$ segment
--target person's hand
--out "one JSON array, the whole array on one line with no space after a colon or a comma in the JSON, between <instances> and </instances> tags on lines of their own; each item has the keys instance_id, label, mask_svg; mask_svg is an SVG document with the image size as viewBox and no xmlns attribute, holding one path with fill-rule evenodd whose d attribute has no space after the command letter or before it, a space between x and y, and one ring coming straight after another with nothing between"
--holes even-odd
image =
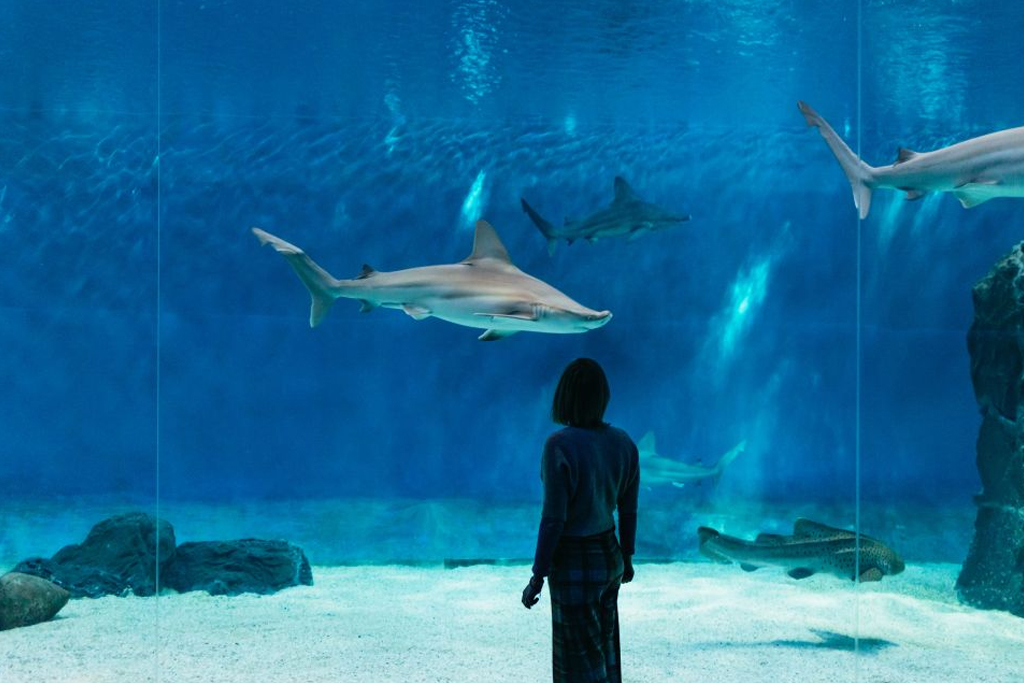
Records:
<instances>
[{"instance_id":1,"label":"person's hand","mask_svg":"<svg viewBox=\"0 0 1024 683\"><path fill-rule=\"evenodd\" d=\"M622 579L622 583L628 583L633 580L635 573L632 561L632 555L625 555L623 558L624 566L624 570Z\"/></svg>"},{"instance_id":2,"label":"person's hand","mask_svg":"<svg viewBox=\"0 0 1024 683\"><path fill-rule=\"evenodd\" d=\"M522 597L522 605L528 609L539 602L539 596L543 587L544 581L543 577L534 576L523 590Z\"/></svg>"}]
</instances>

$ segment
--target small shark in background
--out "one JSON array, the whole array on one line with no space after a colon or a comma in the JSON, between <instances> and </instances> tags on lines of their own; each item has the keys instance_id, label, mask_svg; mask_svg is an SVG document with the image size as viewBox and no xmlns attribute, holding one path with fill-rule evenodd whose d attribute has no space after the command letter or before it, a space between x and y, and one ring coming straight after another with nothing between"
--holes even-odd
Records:
<instances>
[{"instance_id":1,"label":"small shark in background","mask_svg":"<svg viewBox=\"0 0 1024 683\"><path fill-rule=\"evenodd\" d=\"M355 279L343 280L335 279L299 248L258 228L251 229L262 245L269 244L286 259L311 294L310 326L315 327L321 322L336 299L348 298L360 301L362 313L380 307L400 309L417 321L433 316L460 325L486 330L478 339L485 341L499 340L521 331L561 334L580 333L604 326L613 317L610 311L595 311L581 305L550 285L523 272L513 265L494 228L485 221L477 221L473 252L458 264L428 266L382 273L366 265Z\"/></svg>"},{"instance_id":2,"label":"small shark in background","mask_svg":"<svg viewBox=\"0 0 1024 683\"><path fill-rule=\"evenodd\" d=\"M822 117L807 104L801 101L797 104L809 127L816 127L837 159L852 187L855 203L861 219L867 218L870 208L872 190L880 187L905 191L907 200L919 199L929 192L953 192L965 209L998 197L1024 197L1024 127L1009 129L967 140L935 151L922 153L899 148L897 160L890 166L873 167L860 160Z\"/></svg>"},{"instance_id":3,"label":"small shark in background","mask_svg":"<svg viewBox=\"0 0 1024 683\"><path fill-rule=\"evenodd\" d=\"M743 570L752 571L765 566L782 567L793 579L803 579L820 572L852 580L858 580L856 550L859 534L801 518L795 522L793 536L762 533L752 542L721 534L712 528L702 527L698 529L701 553L719 563L739 562ZM904 561L890 548L880 541L861 534L859 538L859 582L879 581L885 576L897 575L905 569Z\"/></svg>"},{"instance_id":4,"label":"small shark in background","mask_svg":"<svg viewBox=\"0 0 1024 683\"><path fill-rule=\"evenodd\" d=\"M690 464L658 455L656 451L655 437L653 432L649 432L637 443L642 473L642 481L644 485L670 485L682 488L686 483L708 479L717 480L725 469L746 447L746 440L742 441L721 457L715 465L708 467Z\"/></svg>"},{"instance_id":5,"label":"small shark in background","mask_svg":"<svg viewBox=\"0 0 1024 683\"><path fill-rule=\"evenodd\" d=\"M565 239L569 244L578 239L584 239L594 243L598 238L628 235L630 242L646 233L665 229L689 220L689 215L676 215L654 204L641 200L623 178L617 176L614 180L614 199L610 205L581 220L565 220L563 227L558 228L543 218L521 197L521 206L547 240L549 256L554 254L558 239Z\"/></svg>"}]
</instances>

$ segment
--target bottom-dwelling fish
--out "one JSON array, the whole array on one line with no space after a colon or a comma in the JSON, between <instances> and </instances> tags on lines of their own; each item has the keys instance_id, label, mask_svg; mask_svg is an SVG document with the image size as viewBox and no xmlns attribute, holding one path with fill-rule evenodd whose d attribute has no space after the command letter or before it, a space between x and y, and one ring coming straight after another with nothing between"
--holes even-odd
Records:
<instances>
[{"instance_id":1,"label":"bottom-dwelling fish","mask_svg":"<svg viewBox=\"0 0 1024 683\"><path fill-rule=\"evenodd\" d=\"M859 578L859 582L878 581L884 576L898 574L906 568L903 561L893 550L877 539L802 518L795 522L793 536L762 533L753 542L722 534L711 528L699 527L700 552L715 561L724 563L739 562L742 569L752 571L766 566L781 567L794 579L802 579L817 573L826 573L852 580ZM859 567L857 554L858 536L859 540Z\"/></svg>"}]
</instances>

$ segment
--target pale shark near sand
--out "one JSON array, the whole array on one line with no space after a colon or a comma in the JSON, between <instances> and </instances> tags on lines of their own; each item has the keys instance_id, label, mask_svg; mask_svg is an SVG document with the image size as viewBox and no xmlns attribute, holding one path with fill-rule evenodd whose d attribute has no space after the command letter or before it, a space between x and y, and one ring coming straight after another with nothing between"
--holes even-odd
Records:
<instances>
[{"instance_id":1,"label":"pale shark near sand","mask_svg":"<svg viewBox=\"0 0 1024 683\"><path fill-rule=\"evenodd\" d=\"M726 467L738 457L746 448L746 441L742 441L724 455L712 466L706 466L686 463L659 455L656 451L655 435L649 431L637 444L642 472L642 481L645 486L662 485L670 485L681 488L688 483L710 479L716 482Z\"/></svg>"},{"instance_id":2,"label":"pale shark near sand","mask_svg":"<svg viewBox=\"0 0 1024 683\"><path fill-rule=\"evenodd\" d=\"M793 579L803 579L820 572L852 580L859 577L859 582L878 581L884 576L899 574L905 567L903 560L890 548L880 541L864 535L859 535L859 568L857 554L858 534L802 518L796 521L793 535L789 536L761 533L753 542L722 534L712 528L699 527L700 550L705 556L722 563L739 562L742 569L752 571L767 566L782 567Z\"/></svg>"},{"instance_id":3,"label":"pale shark near sand","mask_svg":"<svg viewBox=\"0 0 1024 683\"><path fill-rule=\"evenodd\" d=\"M550 285L525 273L514 266L493 227L485 221L477 221L473 252L460 263L420 267L383 273L364 265L361 274L353 279L335 279L299 248L258 228L251 229L262 244L269 244L286 259L311 294L310 326L315 327L321 322L336 299L347 298L360 301L363 313L379 307L400 309L416 320L434 317L461 325L486 330L478 339L485 341L499 340L521 331L561 334L582 333L605 325L613 317L610 311L595 311L581 305Z\"/></svg>"},{"instance_id":4,"label":"pale shark near sand","mask_svg":"<svg viewBox=\"0 0 1024 683\"><path fill-rule=\"evenodd\" d=\"M866 218L869 212L873 190L877 188L897 189L906 192L906 200L917 200L929 192L952 192L967 209L997 197L1024 197L1024 127L1009 129L970 139L935 151L920 153L901 148L896 161L890 166L873 167L860 160L826 121L802 100L798 105L809 126L816 127L837 159L851 185L855 203L861 219Z\"/></svg>"},{"instance_id":5,"label":"pale shark near sand","mask_svg":"<svg viewBox=\"0 0 1024 683\"><path fill-rule=\"evenodd\" d=\"M579 238L594 242L600 238L627 235L631 241L647 233L668 228L691 219L688 215L676 215L654 204L641 200L622 177L614 177L614 199L610 205L585 218L576 221L567 219L561 229L546 220L521 198L522 208L547 239L549 256L554 253L558 239L564 239L570 244Z\"/></svg>"}]
</instances>

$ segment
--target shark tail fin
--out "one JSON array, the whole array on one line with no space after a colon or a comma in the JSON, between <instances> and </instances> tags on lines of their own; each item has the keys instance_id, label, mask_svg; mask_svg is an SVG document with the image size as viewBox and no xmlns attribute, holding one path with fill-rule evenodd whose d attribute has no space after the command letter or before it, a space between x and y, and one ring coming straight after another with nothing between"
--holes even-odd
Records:
<instances>
[{"instance_id":1,"label":"shark tail fin","mask_svg":"<svg viewBox=\"0 0 1024 683\"><path fill-rule=\"evenodd\" d=\"M315 327L322 322L335 299L333 291L337 289L340 283L316 263L298 247L255 227L251 229L262 245L269 244L284 257L311 294L310 326Z\"/></svg>"},{"instance_id":2,"label":"shark tail fin","mask_svg":"<svg viewBox=\"0 0 1024 683\"><path fill-rule=\"evenodd\" d=\"M523 210L530 218L532 222L536 225L547 240L549 256L553 254L557 245L557 237L555 227L532 208L525 200L521 198L521 203Z\"/></svg>"},{"instance_id":3,"label":"shark tail fin","mask_svg":"<svg viewBox=\"0 0 1024 683\"><path fill-rule=\"evenodd\" d=\"M860 159L837 134L827 121L808 105L802 101L798 101L798 106L808 125L812 127L816 127L837 159L851 185L855 203L861 220L866 218L869 213L872 195L870 184L875 170Z\"/></svg>"},{"instance_id":4,"label":"shark tail fin","mask_svg":"<svg viewBox=\"0 0 1024 683\"><path fill-rule=\"evenodd\" d=\"M725 468L735 460L739 455L745 451L746 447L746 440L743 440L722 456L714 466L714 483L716 483L723 473Z\"/></svg>"},{"instance_id":5,"label":"shark tail fin","mask_svg":"<svg viewBox=\"0 0 1024 683\"><path fill-rule=\"evenodd\" d=\"M636 444L640 458L646 457L655 453L656 451L656 443L653 431L648 431Z\"/></svg>"}]
</instances>

